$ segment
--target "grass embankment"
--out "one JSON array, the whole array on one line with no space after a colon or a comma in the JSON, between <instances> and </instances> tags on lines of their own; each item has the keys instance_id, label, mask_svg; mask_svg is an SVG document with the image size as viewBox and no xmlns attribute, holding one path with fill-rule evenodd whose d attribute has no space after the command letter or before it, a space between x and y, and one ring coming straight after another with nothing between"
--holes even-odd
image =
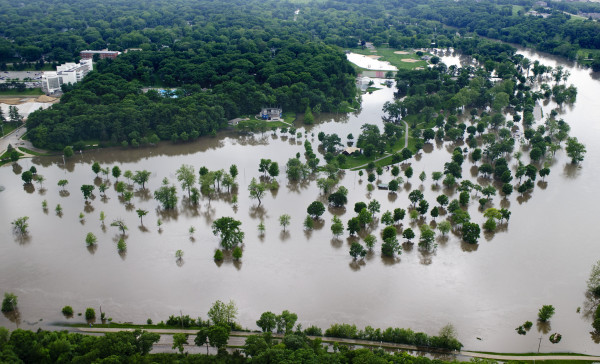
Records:
<instances>
[{"instance_id":1,"label":"grass embankment","mask_svg":"<svg viewBox=\"0 0 600 364\"><path fill-rule=\"evenodd\" d=\"M296 120L296 113L292 112L283 112L283 121L277 121L258 119L255 115L251 115L241 116L241 118L249 119L238 122L240 123L236 127L239 131L254 132L265 131L270 130L273 128L284 128L293 127Z\"/></svg>"},{"instance_id":2,"label":"grass embankment","mask_svg":"<svg viewBox=\"0 0 600 364\"><path fill-rule=\"evenodd\" d=\"M158 329L156 330L164 329L166 330L183 329L179 326L170 326L163 324L143 324L121 323L109 323L105 324L97 323L92 325L95 328L101 328L124 329ZM58 326L73 327L83 327L88 328L90 324L84 323L59 323ZM198 326L191 326L183 328L185 330L198 330L201 328Z\"/></svg>"},{"instance_id":3,"label":"grass embankment","mask_svg":"<svg viewBox=\"0 0 600 364\"><path fill-rule=\"evenodd\" d=\"M0 158L0 166L2 166L4 165L12 162L11 157L11 155L13 151L7 151L1 155ZM23 157L23 154L18 152L19 158Z\"/></svg>"},{"instance_id":4,"label":"grass embankment","mask_svg":"<svg viewBox=\"0 0 600 364\"><path fill-rule=\"evenodd\" d=\"M4 123L2 129L4 132L3 136L7 135L16 129L17 129L18 126L15 125L10 123Z\"/></svg>"},{"instance_id":5,"label":"grass embankment","mask_svg":"<svg viewBox=\"0 0 600 364\"><path fill-rule=\"evenodd\" d=\"M4 90L0 90L0 96L5 97L9 97L13 98L24 97L39 96L44 95L44 94L41 89L42 88L30 88L23 91L19 91L12 89Z\"/></svg>"},{"instance_id":6,"label":"grass embankment","mask_svg":"<svg viewBox=\"0 0 600 364\"><path fill-rule=\"evenodd\" d=\"M59 152L52 153L50 152L37 152L24 147L18 147L18 149L25 153L36 156L48 156L57 155L61 153Z\"/></svg>"},{"instance_id":7,"label":"grass embankment","mask_svg":"<svg viewBox=\"0 0 600 364\"><path fill-rule=\"evenodd\" d=\"M392 48L378 47L373 50L365 48L347 49L348 51L363 55L375 55L380 56L379 61L386 61L399 69L414 69L418 67L426 67L428 62L423 60L412 50L404 50L407 54L399 54L394 52L401 52L402 50ZM364 69L356 66L355 69L363 71L373 71L369 69ZM416 60L410 62L402 61L407 59ZM429 55L428 53L424 53L424 55Z\"/></svg>"},{"instance_id":8,"label":"grass embankment","mask_svg":"<svg viewBox=\"0 0 600 364\"><path fill-rule=\"evenodd\" d=\"M129 329L158 330L186 330L195 331L201 328L197 326L193 326L182 328L178 326L170 326L163 324L144 324L122 323L110 323L108 324L94 324L92 329L85 331L94 332L93 328ZM534 363L534 360L518 360L522 357L530 357L534 356L538 357L557 356L555 357L568 356L575 356L586 357L590 355L575 353L506 353L479 351L467 351L470 353L503 356L515 356L514 360L510 360L510 362L527 363ZM367 340L356 339L351 343L341 341L337 338L333 337L321 336L322 343L332 344L337 343L344 345L359 345L363 347L392 347L396 344L386 342L382 343L373 344ZM553 364L583 364L596 362L591 360L566 360L557 359L553 360L535 360L536 363ZM229 337L246 337L253 334L261 334L260 332L247 330L235 330L239 332L232 332ZM57 323L57 326L89 329L89 325L82 323ZM164 335L171 335L173 332L165 332ZM233 345L227 347L234 348L241 348ZM276 333L274 337L280 337Z\"/></svg>"}]
</instances>

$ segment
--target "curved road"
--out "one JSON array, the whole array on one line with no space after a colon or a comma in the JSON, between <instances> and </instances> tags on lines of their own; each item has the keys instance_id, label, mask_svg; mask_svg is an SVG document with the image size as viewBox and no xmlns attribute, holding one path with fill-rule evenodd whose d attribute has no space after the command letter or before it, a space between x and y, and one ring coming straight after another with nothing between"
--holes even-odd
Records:
<instances>
[{"instance_id":1,"label":"curved road","mask_svg":"<svg viewBox=\"0 0 600 364\"><path fill-rule=\"evenodd\" d=\"M21 126L10 133L0 138L0 155L4 154L7 149L9 144L13 146L16 150L17 147L24 147L31 150L40 151L34 147L30 141L21 139L23 135L27 132L26 126ZM31 155L22 151L18 151L23 154L27 157ZM44 152L43 150L39 152Z\"/></svg>"},{"instance_id":2,"label":"curved road","mask_svg":"<svg viewBox=\"0 0 600 364\"><path fill-rule=\"evenodd\" d=\"M436 353L437 354L442 353L451 355L482 358L503 361L516 360L523 361L546 360L565 360L588 361L600 361L600 356L568 355L555 355L551 354L533 355L517 355L487 354L468 351L442 351L433 349L429 350L416 346L365 340L361 340L327 337L320 337L324 343L331 343L335 342L368 347L376 347ZM175 352L170 347L172 340L170 336L176 333L185 333L191 335L195 335L198 330L162 329L145 329L145 331L161 334L161 338L154 348L152 352ZM135 329L104 328L87 327L71 328L73 331L88 334L124 331L132 331ZM244 345L245 337L257 334L256 333L233 331L230 335L228 346L233 347L239 347ZM193 345L186 345L186 351L193 353L205 352L206 348L200 348ZM279 334L273 334L273 337L283 337ZM309 336L310 339L315 339L315 336Z\"/></svg>"}]
</instances>

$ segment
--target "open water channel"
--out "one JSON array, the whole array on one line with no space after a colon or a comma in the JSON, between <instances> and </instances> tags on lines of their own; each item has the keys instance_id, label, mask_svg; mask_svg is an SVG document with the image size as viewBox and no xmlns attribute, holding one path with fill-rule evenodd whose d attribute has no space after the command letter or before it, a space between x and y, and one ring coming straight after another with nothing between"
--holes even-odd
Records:
<instances>
[{"instance_id":1,"label":"open water channel","mask_svg":"<svg viewBox=\"0 0 600 364\"><path fill-rule=\"evenodd\" d=\"M396 196L377 190L368 195L365 177L361 183L357 172L347 172L340 184L350 189L347 210L328 210L314 231L305 232L302 225L309 202L323 199L314 181L301 185L288 185L283 170L287 159L303 150L304 137L296 139L268 133L248 137L229 132L183 145L162 144L154 148L101 150L77 154L64 164L62 158L42 157L19 161L19 167L8 165L0 168L0 259L0 291L18 294L22 328L35 329L66 320L59 312L64 305L72 305L76 312L99 307L117 322L158 322L180 312L203 318L214 300L234 300L239 308L239 323L253 330L262 311L296 311L304 328L314 324L325 329L332 323L353 323L360 327L404 327L434 335L444 324L453 323L466 349L511 352L536 352L541 335L541 352L568 351L600 355L600 347L591 337L591 319L584 317L586 280L592 266L600 257L596 210L600 202L598 191L600 145L599 104L600 82L590 71L547 55L521 50L526 57L553 66L561 64L572 73L568 81L578 87L577 103L564 107L562 117L572 126L571 134L587 145L587 156L580 166L572 166L562 149L551 161L551 174L527 196L493 197L494 206L508 207L512 212L510 222L491 235L482 233L478 246L465 244L456 234L439 240L436 252L428 255L408 246L398 260L381 259L380 238L373 253L361 263L352 262L346 233L341 240L334 240L330 230L332 214L339 215L345 224L352 215L355 201L380 200L382 211L408 207L407 187L421 188L432 208L437 195L444 192L457 199L458 193L433 187L430 172L442 170L454 146L447 143L428 146L412 164L415 174ZM162 214L151 193L136 193L131 209L120 202L113 183L104 202L96 188L94 201L86 205L78 187L95 182L91 164L96 161L105 166L119 165L123 171L147 169L153 172L147 188L153 192L165 177L176 183L175 170L183 164L219 169L238 164L239 204L235 209L226 194L210 203L204 199L198 208L188 207L180 201L174 213ZM316 150L318 131L337 132L345 143L348 132L358 136L362 123L381 124L383 102L393 99L393 89L385 88L363 96L361 111L345 116L327 115L306 134ZM240 219L246 236L242 262L217 264L212 259L219 242L210 229L211 222L224 215ZM279 191L267 194L259 208L246 189L252 177L258 177L259 158L271 158L282 168ZM534 327L523 337L513 330L527 320L535 322L539 307L550 303L557 309L549 327ZM18 172L34 165L45 178L44 188L24 189ZM109 223L122 217L128 226L126 255L117 253L118 230ZM12 231L10 222L20 216L30 216L30 237L21 240ZM99 238L97 249L87 250L84 239L89 231ZM291 214L291 224L284 234L277 219L283 213ZM468 209L475 222L484 222L475 199ZM550 344L547 336L555 331L564 335L560 344ZM68 196L59 193L58 179L68 179ZM471 161L463 163L463 177L473 179ZM135 208L150 210L142 227ZM267 228L264 238L259 237L257 226L262 219ZM0 315L0 325L14 329L15 323ZM179 248L185 252L182 264L177 264L174 254ZM449 65L461 60L449 54L441 59ZM106 229L101 228L99 212L106 212ZM424 170L429 177L422 185L417 176ZM62 218L53 211L58 203L64 208ZM555 106L551 103L542 106L545 115ZM42 200L48 200L48 213L42 211ZM164 223L160 233L155 222L160 217ZM191 240L188 230L193 225L196 230ZM387 171L382 179L385 183L392 177ZM79 212L85 213L85 222L79 222ZM412 226L407 215L402 226ZM69 321L84 321L77 316Z\"/></svg>"}]
</instances>

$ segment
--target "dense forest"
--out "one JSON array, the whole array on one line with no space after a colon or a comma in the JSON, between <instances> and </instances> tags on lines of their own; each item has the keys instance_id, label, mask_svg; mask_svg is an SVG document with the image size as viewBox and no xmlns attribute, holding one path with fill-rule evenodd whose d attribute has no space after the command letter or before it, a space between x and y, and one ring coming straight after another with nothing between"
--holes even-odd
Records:
<instances>
[{"instance_id":1,"label":"dense forest","mask_svg":"<svg viewBox=\"0 0 600 364\"><path fill-rule=\"evenodd\" d=\"M97 66L98 71L91 74L82 82L68 88L60 103L48 110L32 113L27 122L32 142L41 148L60 149L81 140L94 140L115 142L143 143L155 132L160 139L186 140L213 133L227 125L228 120L244 114L257 114L263 106L280 105L285 111L304 111L308 105L326 111L334 111L353 102L356 92L353 69L341 52L320 42L301 42L293 38L282 40L265 35L266 42L259 33L255 38L225 38L220 42L199 40L186 51L177 51L170 49L127 53L114 60L101 60ZM153 79L166 86L181 87L173 95L161 96L156 90L142 93L142 83L150 83Z\"/></svg>"},{"instance_id":2,"label":"dense forest","mask_svg":"<svg viewBox=\"0 0 600 364\"><path fill-rule=\"evenodd\" d=\"M204 1L190 2L186 0L131 2L113 0L100 3L84 0L50 1L34 0L23 3L0 0L0 63L15 62L62 62L74 60L80 50L109 48L116 51L136 47L146 50L158 50L165 46L186 51L198 38L219 43L230 36L226 30L235 29L234 39L255 38L247 34L275 35L283 40L292 34L301 41L318 39L330 44L346 47L355 47L360 39L377 44L388 43L393 47L428 47L432 41L439 47L451 46L456 29L463 35L472 32L489 37L529 46L553 53L573 57L579 48L600 49L600 23L591 20L574 18L564 12L575 13L598 12L600 7L594 4L549 2L550 9L543 10L532 0L505 0L452 2L437 0L417 1L411 0L375 1L366 6L363 2L355 0L347 1L297 2L289 1L245 2L234 0L220 2ZM547 18L526 15L528 10L539 10L552 14ZM293 14L297 8L301 12L297 15ZM456 28L442 27L440 23Z\"/></svg>"},{"instance_id":3,"label":"dense forest","mask_svg":"<svg viewBox=\"0 0 600 364\"><path fill-rule=\"evenodd\" d=\"M366 42L398 48L453 47L467 54L472 54L479 35L535 47L540 50L575 58L581 48L600 49L600 24L590 20L574 20L558 8L547 10L553 14L546 18L524 15L527 10L536 9L533 1L523 0L468 1L450 2L440 0L375 2L368 5L356 0L297 3L289 1L245 2L234 0L219 2L177 0L173 1L125 2L118 0L92 4L89 0L49 1L34 0L25 4L0 0L0 69L8 63L19 66L77 60L82 49L141 50L124 53L115 60L99 60L94 71L81 83L66 88L61 103L48 110L33 113L28 120L31 141L40 148L61 149L66 145L101 144L143 145L157 139L186 141L221 130L231 118L257 113L263 106L281 106L285 111L304 112L308 107L323 111L346 111L357 106L354 70L340 49L357 47ZM174 94L165 96L143 87L162 87L175 88Z\"/></svg>"},{"instance_id":4,"label":"dense forest","mask_svg":"<svg viewBox=\"0 0 600 364\"><path fill-rule=\"evenodd\" d=\"M413 17L439 21L444 24L458 28L463 32L474 32L479 35L514 43L570 58L575 60L579 48L600 49L600 24L592 20L573 20L571 16L558 10L549 11L549 17L523 15L523 9L515 12L516 7L512 5L501 5L491 2L465 1L455 2L439 1L431 6L415 8L410 13Z\"/></svg>"}]
</instances>

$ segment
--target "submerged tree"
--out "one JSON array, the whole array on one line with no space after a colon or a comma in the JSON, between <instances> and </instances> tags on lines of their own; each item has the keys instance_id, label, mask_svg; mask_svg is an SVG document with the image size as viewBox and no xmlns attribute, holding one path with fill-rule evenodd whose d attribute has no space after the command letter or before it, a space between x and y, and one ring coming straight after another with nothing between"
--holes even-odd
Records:
<instances>
[{"instance_id":1,"label":"submerged tree","mask_svg":"<svg viewBox=\"0 0 600 364\"><path fill-rule=\"evenodd\" d=\"M252 178L252 179L248 187L249 192L250 194L250 198L255 199L257 199L259 203L259 207L261 204L261 199L265 196L265 192L266 188L265 184L261 182L257 182L256 178Z\"/></svg>"},{"instance_id":2,"label":"submerged tree","mask_svg":"<svg viewBox=\"0 0 600 364\"><path fill-rule=\"evenodd\" d=\"M541 309L539 310L538 315L538 320L542 322L546 322L554 315L555 309L552 305L543 305Z\"/></svg>"},{"instance_id":3,"label":"submerged tree","mask_svg":"<svg viewBox=\"0 0 600 364\"><path fill-rule=\"evenodd\" d=\"M147 215L149 211L141 209L137 209L136 212L138 216L140 219L141 224L143 225L143 217Z\"/></svg>"},{"instance_id":4,"label":"submerged tree","mask_svg":"<svg viewBox=\"0 0 600 364\"><path fill-rule=\"evenodd\" d=\"M16 219L11 223L13 227L19 234L23 235L27 234L27 230L29 226L27 222L29 218L28 216L24 216Z\"/></svg>"},{"instance_id":5,"label":"submerged tree","mask_svg":"<svg viewBox=\"0 0 600 364\"><path fill-rule=\"evenodd\" d=\"M85 240L87 245L88 246L92 246L96 244L97 240L97 238L92 232L87 233Z\"/></svg>"},{"instance_id":6,"label":"submerged tree","mask_svg":"<svg viewBox=\"0 0 600 364\"><path fill-rule=\"evenodd\" d=\"M145 188L145 184L149 179L149 178L151 174L152 173L146 170L141 170L143 171L136 171L132 178L132 179L136 184L141 185L142 190L143 189Z\"/></svg>"},{"instance_id":7,"label":"submerged tree","mask_svg":"<svg viewBox=\"0 0 600 364\"><path fill-rule=\"evenodd\" d=\"M567 144L566 149L567 155L571 158L571 162L574 164L583 161L586 151L585 144L579 143L576 137L571 137L567 139Z\"/></svg>"},{"instance_id":8,"label":"submerged tree","mask_svg":"<svg viewBox=\"0 0 600 364\"><path fill-rule=\"evenodd\" d=\"M83 194L85 200L87 201L87 199L91 197L92 192L95 188L95 186L91 185L82 185L81 188L80 188Z\"/></svg>"},{"instance_id":9,"label":"submerged tree","mask_svg":"<svg viewBox=\"0 0 600 364\"><path fill-rule=\"evenodd\" d=\"M191 193L191 189L196 182L196 174L193 166L183 164L176 172L177 179L181 184L182 190L187 190L188 194L188 199Z\"/></svg>"},{"instance_id":10,"label":"submerged tree","mask_svg":"<svg viewBox=\"0 0 600 364\"><path fill-rule=\"evenodd\" d=\"M162 182L162 186L154 192L154 198L162 204L163 209L172 209L176 207L177 201L177 196L176 187L172 185L169 185L169 181L165 177Z\"/></svg>"},{"instance_id":11,"label":"submerged tree","mask_svg":"<svg viewBox=\"0 0 600 364\"><path fill-rule=\"evenodd\" d=\"M351 245L349 253L355 261L358 257L363 258L366 256L367 252L365 248L359 243L354 241Z\"/></svg>"},{"instance_id":12,"label":"submerged tree","mask_svg":"<svg viewBox=\"0 0 600 364\"><path fill-rule=\"evenodd\" d=\"M1 311L5 313L12 312L17 310L18 299L16 295L12 293L6 292L4 295L4 299L3 299L1 307Z\"/></svg>"},{"instance_id":13,"label":"submerged tree","mask_svg":"<svg viewBox=\"0 0 600 364\"><path fill-rule=\"evenodd\" d=\"M223 248L227 250L231 250L234 247L242 243L244 238L244 233L240 229L241 222L236 220L231 217L221 217L213 222L212 227L213 234L220 237L221 241L220 243Z\"/></svg>"},{"instance_id":14,"label":"submerged tree","mask_svg":"<svg viewBox=\"0 0 600 364\"><path fill-rule=\"evenodd\" d=\"M122 235L125 235L125 231L128 229L123 220L121 219L115 219L111 224L111 226L118 227L121 231Z\"/></svg>"}]
</instances>

